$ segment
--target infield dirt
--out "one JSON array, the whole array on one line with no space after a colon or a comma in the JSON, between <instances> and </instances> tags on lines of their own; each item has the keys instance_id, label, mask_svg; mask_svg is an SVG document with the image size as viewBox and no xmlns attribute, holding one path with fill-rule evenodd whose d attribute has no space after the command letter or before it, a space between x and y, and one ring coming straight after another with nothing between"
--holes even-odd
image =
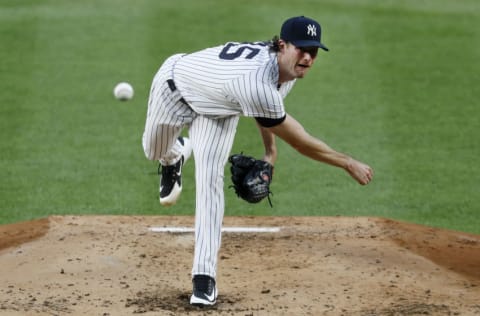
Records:
<instances>
[{"instance_id":1,"label":"infield dirt","mask_svg":"<svg viewBox=\"0 0 480 316\"><path fill-rule=\"evenodd\" d=\"M281 227L278 233L224 233L220 257L218 278L219 296L217 305L210 309L193 307L187 304L191 290L190 272L193 254L194 241L192 233L157 233L149 231L149 227L178 226L193 227L193 217L54 216L40 220L0 226L0 315L314 315L480 315L480 236L376 218L316 217L226 217L223 226L260 227Z\"/></svg>"}]
</instances>

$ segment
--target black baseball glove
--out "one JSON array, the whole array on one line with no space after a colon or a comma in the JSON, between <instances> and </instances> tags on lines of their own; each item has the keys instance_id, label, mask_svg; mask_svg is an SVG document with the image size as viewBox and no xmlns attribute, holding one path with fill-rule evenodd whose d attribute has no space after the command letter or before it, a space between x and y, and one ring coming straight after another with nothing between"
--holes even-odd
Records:
<instances>
[{"instance_id":1,"label":"black baseball glove","mask_svg":"<svg viewBox=\"0 0 480 316\"><path fill-rule=\"evenodd\" d=\"M257 203L267 197L271 207L272 205L269 196L271 192L269 187L272 180L273 166L269 163L265 161L256 159L252 157L241 154L235 154L229 157L229 161L231 164L231 178L233 183L233 187L237 195L241 198L250 203Z\"/></svg>"}]
</instances>

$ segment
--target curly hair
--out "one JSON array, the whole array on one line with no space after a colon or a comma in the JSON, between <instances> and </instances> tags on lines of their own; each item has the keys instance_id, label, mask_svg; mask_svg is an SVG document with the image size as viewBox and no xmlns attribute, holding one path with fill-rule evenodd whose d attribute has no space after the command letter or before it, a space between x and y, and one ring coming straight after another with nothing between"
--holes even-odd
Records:
<instances>
[{"instance_id":1,"label":"curly hair","mask_svg":"<svg viewBox=\"0 0 480 316\"><path fill-rule=\"evenodd\" d=\"M271 51L275 52L279 52L280 51L279 44L279 40L280 40L279 36L275 35L269 42L268 40L268 45Z\"/></svg>"}]
</instances>

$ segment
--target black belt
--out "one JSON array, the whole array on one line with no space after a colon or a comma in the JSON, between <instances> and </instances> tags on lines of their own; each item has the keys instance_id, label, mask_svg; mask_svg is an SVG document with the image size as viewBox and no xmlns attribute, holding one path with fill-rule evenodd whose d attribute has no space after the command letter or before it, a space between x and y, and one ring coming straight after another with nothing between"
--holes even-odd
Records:
<instances>
[{"instance_id":1,"label":"black belt","mask_svg":"<svg viewBox=\"0 0 480 316\"><path fill-rule=\"evenodd\" d=\"M171 91L173 92L177 90L177 88L173 80L174 79L169 79L168 78L167 83ZM189 105L182 96L179 100L181 102L188 106L189 106Z\"/></svg>"}]
</instances>

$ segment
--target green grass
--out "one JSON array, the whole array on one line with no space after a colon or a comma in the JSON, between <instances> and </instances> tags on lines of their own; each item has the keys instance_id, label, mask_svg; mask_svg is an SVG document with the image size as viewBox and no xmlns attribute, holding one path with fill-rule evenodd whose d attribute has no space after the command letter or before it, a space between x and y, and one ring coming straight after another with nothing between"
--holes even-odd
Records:
<instances>
[{"instance_id":1,"label":"green grass","mask_svg":"<svg viewBox=\"0 0 480 316\"><path fill-rule=\"evenodd\" d=\"M332 146L372 165L376 173L374 181L367 187L358 186L344 171L306 159L279 140L280 153L273 182L273 209L266 203L250 205L238 200L226 182L226 215L313 215L380 216L480 234L478 185L480 174L477 165L480 149L477 138L480 127L478 108L480 96L480 3L474 0L376 1L331 0L327 1L196 1L192 0L166 1L65 1L3 0L0 4L0 132L0 224L59 214L194 214L194 163L186 164L183 196L179 203L171 208L161 208L157 199L158 184L157 165L144 158L141 143L148 93L153 75L166 57L176 52L189 52L228 41L265 40L278 33L280 25L287 17L303 14L318 19L323 27L323 41L332 51L320 53L315 66L304 80L300 80L286 100L287 110L311 132ZM262 144L252 120L241 118L233 151L261 156ZM117 102L111 94L116 82L127 80L135 87L135 98L128 102Z\"/></svg>"}]
</instances>

